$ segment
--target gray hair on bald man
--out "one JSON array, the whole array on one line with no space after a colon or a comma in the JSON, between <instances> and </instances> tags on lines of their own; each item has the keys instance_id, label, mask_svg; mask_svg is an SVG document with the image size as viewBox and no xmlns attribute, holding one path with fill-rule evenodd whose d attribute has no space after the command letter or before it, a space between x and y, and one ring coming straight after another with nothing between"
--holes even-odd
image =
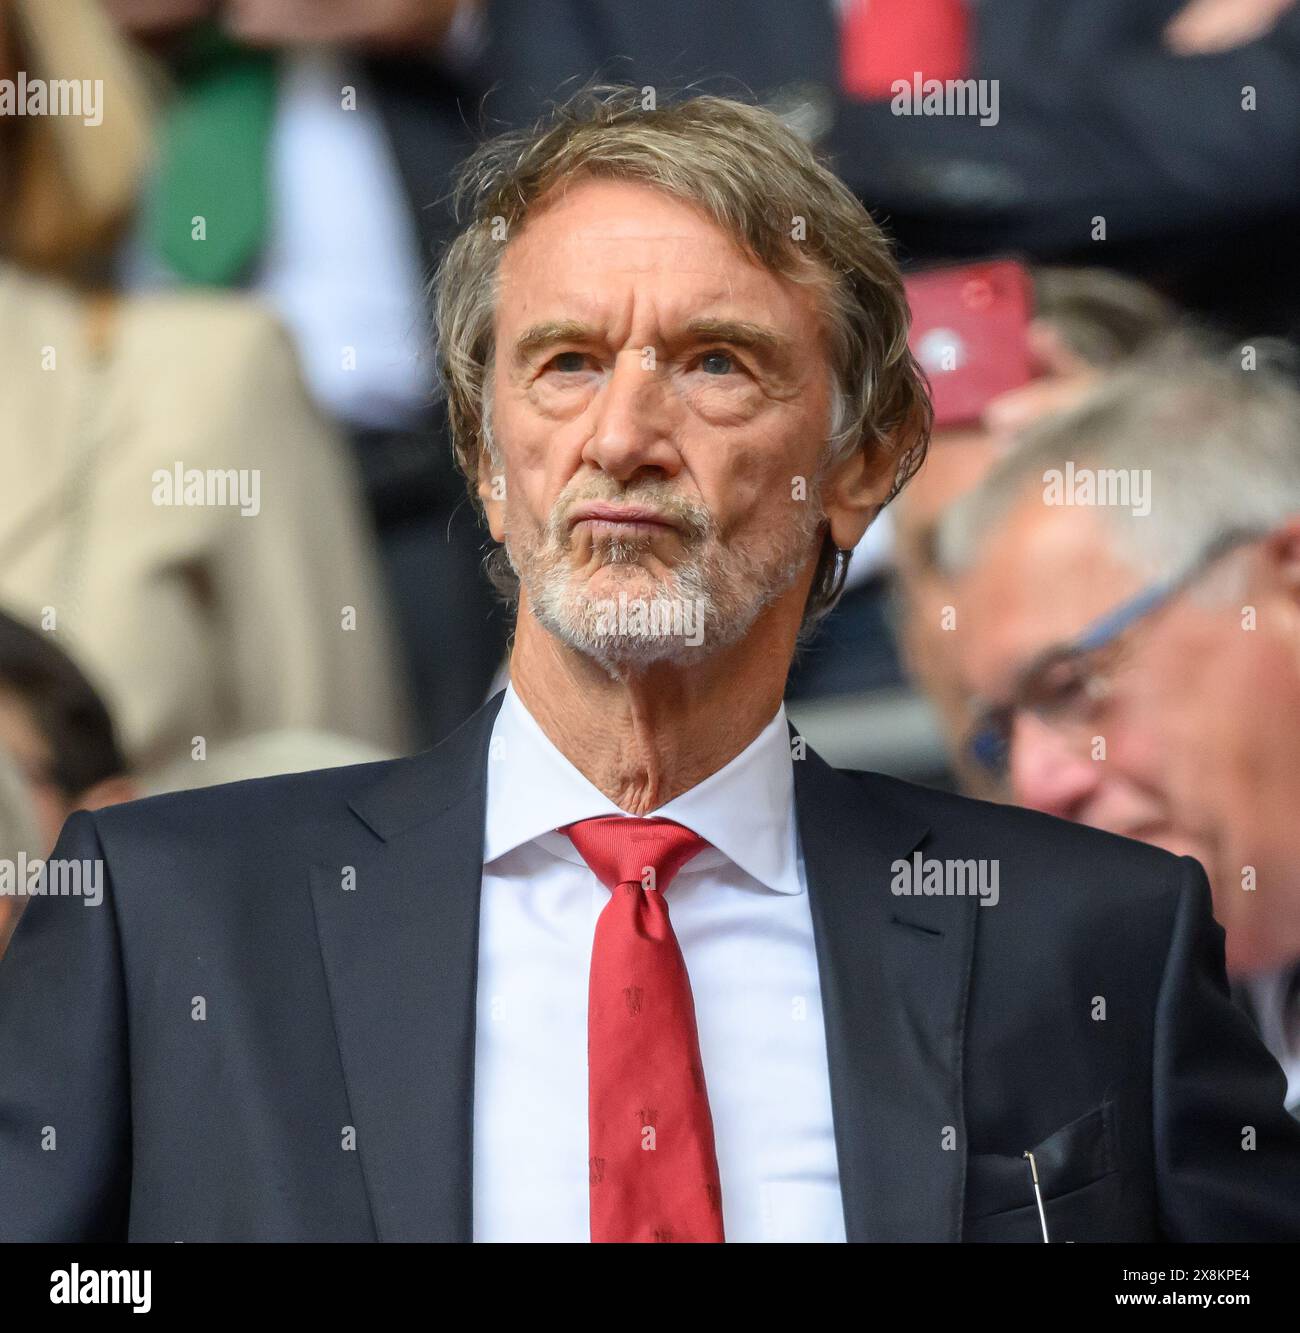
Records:
<instances>
[{"instance_id":1,"label":"gray hair on bald man","mask_svg":"<svg viewBox=\"0 0 1300 1333\"><path fill-rule=\"evenodd\" d=\"M1235 532L1268 532L1300 511L1300 392L1281 374L1271 368L1240 369L1244 348L1221 354L1202 338L1180 332L1114 372L1075 409L1034 425L976 489L954 504L940 523L937 544L939 566L950 578L962 575L978 561L984 540L1014 507L1036 492L1040 503L1053 503L1050 489L1059 477L1089 477L1099 518L1112 538L1114 553L1147 576L1168 577L1189 566L1217 540ZM1128 478L1145 491L1146 504L1098 503L1104 483ZM1206 580L1202 594L1231 597L1222 580Z\"/></svg>"}]
</instances>

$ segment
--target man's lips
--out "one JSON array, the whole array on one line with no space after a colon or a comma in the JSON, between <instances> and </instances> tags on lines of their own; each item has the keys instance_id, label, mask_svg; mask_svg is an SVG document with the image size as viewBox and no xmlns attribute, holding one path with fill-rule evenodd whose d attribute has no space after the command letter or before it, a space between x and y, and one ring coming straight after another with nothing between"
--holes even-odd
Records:
<instances>
[{"instance_id":1,"label":"man's lips","mask_svg":"<svg viewBox=\"0 0 1300 1333\"><path fill-rule=\"evenodd\" d=\"M658 528L672 530L677 527L676 523L666 515L649 507L636 505L616 505L605 503L585 503L575 507L570 520L572 528L585 521L594 525L616 527L630 532Z\"/></svg>"}]
</instances>

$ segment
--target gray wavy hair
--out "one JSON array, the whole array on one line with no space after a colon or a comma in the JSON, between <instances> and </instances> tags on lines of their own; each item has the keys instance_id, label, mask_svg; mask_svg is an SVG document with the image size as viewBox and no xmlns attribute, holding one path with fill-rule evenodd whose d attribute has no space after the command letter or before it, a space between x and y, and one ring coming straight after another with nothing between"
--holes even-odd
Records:
<instances>
[{"instance_id":1,"label":"gray wavy hair","mask_svg":"<svg viewBox=\"0 0 1300 1333\"><path fill-rule=\"evenodd\" d=\"M462 165L453 196L463 229L444 254L433 284L439 365L455 457L476 508L480 453L495 457L488 418L497 280L506 237L514 235L543 197L561 182L590 177L645 183L700 207L750 255L773 272L821 290L832 358L833 406L822 475L862 448L894 458L894 480L885 505L906 485L924 460L933 418L924 377L908 349L909 309L888 240L859 200L772 111L727 98L698 96L656 104L646 89L598 84L581 90L530 128L502 134L483 143ZM827 531L805 609L801 641L834 604L841 592L851 552L838 549ZM496 588L513 603L519 583L502 547L496 547L485 565Z\"/></svg>"},{"instance_id":2,"label":"gray wavy hair","mask_svg":"<svg viewBox=\"0 0 1300 1333\"><path fill-rule=\"evenodd\" d=\"M939 569L949 578L960 578L979 562L990 534L1023 499L1042 503L1048 473L1071 465L1115 477L1146 473L1149 499L1148 513L1118 504L1098 504L1096 511L1117 556L1149 578L1167 578L1186 568L1221 539L1236 532L1266 533L1300 512L1300 392L1280 364L1261 363L1243 369L1244 352L1256 344L1225 348L1218 339L1189 328L1178 328L1109 375L1073 408L1034 423L974 489L957 500L941 518L936 542ZM1240 558L1193 593L1207 601L1242 595Z\"/></svg>"}]
</instances>

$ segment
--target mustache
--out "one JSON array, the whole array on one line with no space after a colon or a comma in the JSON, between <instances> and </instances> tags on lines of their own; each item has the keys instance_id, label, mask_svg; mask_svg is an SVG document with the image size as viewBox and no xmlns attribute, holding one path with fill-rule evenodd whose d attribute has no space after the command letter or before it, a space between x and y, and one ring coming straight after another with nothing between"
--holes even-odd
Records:
<instances>
[{"instance_id":1,"label":"mustache","mask_svg":"<svg viewBox=\"0 0 1300 1333\"><path fill-rule=\"evenodd\" d=\"M703 503L690 500L665 488L652 485L612 492L603 489L584 492L561 498L554 506L547 526L549 538L562 541L568 534L570 517L578 505L589 503L607 503L613 505L643 505L659 511L679 524L679 535L689 542L702 541L715 527L712 513Z\"/></svg>"}]
</instances>

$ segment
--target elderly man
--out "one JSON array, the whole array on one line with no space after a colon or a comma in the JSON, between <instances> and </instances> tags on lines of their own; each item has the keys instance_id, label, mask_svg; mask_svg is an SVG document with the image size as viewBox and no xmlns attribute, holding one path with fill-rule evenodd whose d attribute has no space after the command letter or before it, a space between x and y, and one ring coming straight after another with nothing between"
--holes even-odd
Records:
<instances>
[{"instance_id":1,"label":"elderly man","mask_svg":"<svg viewBox=\"0 0 1300 1333\"><path fill-rule=\"evenodd\" d=\"M1024 332L1024 349L1033 375L1029 382L986 398L979 420L971 420L965 392L953 408L951 388L970 365L952 372L941 362L927 367L936 411L935 429L925 463L891 511L898 635L910 675L932 704L949 745L953 772L966 794L995 798L1002 795L1001 783L983 767L970 761L960 745L969 703L960 670L961 637L955 634L955 589L935 564L938 527L944 513L961 496L972 489L1033 422L1064 410L1084 398L1099 378L1151 343L1175 322L1176 310L1145 285L1103 269L1040 268L1031 272L1034 313ZM914 324L911 343L917 347L925 329ZM986 343L1001 350L1005 345L992 335Z\"/></svg>"},{"instance_id":2,"label":"elderly man","mask_svg":"<svg viewBox=\"0 0 1300 1333\"><path fill-rule=\"evenodd\" d=\"M969 752L993 774L1004 774L1018 803L1197 857L1209 869L1217 918L1225 928L1228 971L1243 982L1243 998L1289 1075L1288 1105L1300 1109L1300 768L1300 394L1263 369L1244 373L1179 341L1117 375L1074 413L1039 428L950 514L940 534L940 555L950 573L959 574L957 644L966 685L982 699L971 731Z\"/></svg>"},{"instance_id":3,"label":"elderly man","mask_svg":"<svg viewBox=\"0 0 1300 1333\"><path fill-rule=\"evenodd\" d=\"M34 1238L650 1241L1294 1238L1300 1234L1300 1128L1283 1112L1281 1073L1227 996L1207 884L1196 862L1065 823L829 767L786 725L780 694L797 635L833 598L842 559L923 452L928 409L907 345L902 285L880 233L850 192L770 113L713 97L654 107L636 90L586 95L535 131L487 143L466 168L472 215L439 277L440 346L460 461L503 552L495 572L519 593L510 685L435 750L408 759L168 796L69 821L59 853L105 862L103 909L47 897L31 904L0 972L0 1236ZM59 1152L41 1152L41 1125L58 1125Z\"/></svg>"}]
</instances>

